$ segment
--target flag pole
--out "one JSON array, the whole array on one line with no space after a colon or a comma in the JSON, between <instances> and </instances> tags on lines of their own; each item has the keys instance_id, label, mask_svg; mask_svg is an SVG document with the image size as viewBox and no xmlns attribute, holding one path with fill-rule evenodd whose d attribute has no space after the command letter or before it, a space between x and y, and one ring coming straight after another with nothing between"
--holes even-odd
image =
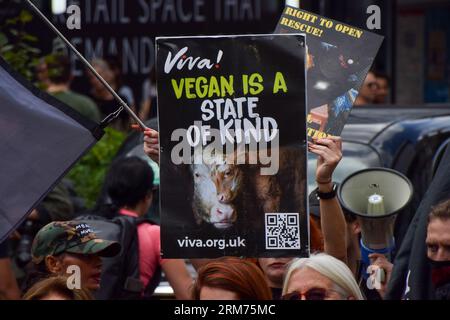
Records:
<instances>
[{"instance_id":1,"label":"flag pole","mask_svg":"<svg viewBox=\"0 0 450 320\"><path fill-rule=\"evenodd\" d=\"M120 104L128 113L139 125L144 131L147 127L139 118L133 111L114 90L98 73L92 66L67 39L50 21L32 2L31 0L25 0L29 5L41 18L45 22L65 43L77 56L94 75L108 90Z\"/></svg>"}]
</instances>

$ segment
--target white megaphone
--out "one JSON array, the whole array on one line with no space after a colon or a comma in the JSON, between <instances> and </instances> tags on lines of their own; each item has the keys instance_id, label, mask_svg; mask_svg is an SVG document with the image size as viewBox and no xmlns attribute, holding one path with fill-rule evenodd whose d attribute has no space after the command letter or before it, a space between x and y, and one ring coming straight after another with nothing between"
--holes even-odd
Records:
<instances>
[{"instance_id":1,"label":"white megaphone","mask_svg":"<svg viewBox=\"0 0 450 320\"><path fill-rule=\"evenodd\" d=\"M361 238L360 245L361 249L362 269L364 277L368 277L366 271L370 263L369 254L374 253L379 253L384 254L390 261L392 253L395 248L394 233L394 226L397 214L410 202L413 194L413 188L411 183L408 178L399 172L391 169L381 168L370 168L355 172L342 181L339 187L338 192L339 201L344 208L357 216L361 226Z\"/></svg>"}]
</instances>

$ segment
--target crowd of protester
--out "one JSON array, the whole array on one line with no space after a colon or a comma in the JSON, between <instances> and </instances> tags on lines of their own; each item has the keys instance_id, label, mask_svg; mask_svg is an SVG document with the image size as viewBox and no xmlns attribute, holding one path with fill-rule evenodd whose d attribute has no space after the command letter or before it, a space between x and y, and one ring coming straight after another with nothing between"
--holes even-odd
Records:
<instances>
[{"instance_id":1,"label":"crowd of protester","mask_svg":"<svg viewBox=\"0 0 450 320\"><path fill-rule=\"evenodd\" d=\"M342 157L342 142L340 138L331 137L308 142L308 151L318 156L315 179L318 187L310 194L310 235L311 257L248 258L226 257L215 259L165 259L161 257L160 227L146 216L154 200L154 173L148 162L136 157L120 158L111 164L105 179L105 189L111 203L88 212L77 212L75 204L70 202L69 187L63 180L28 217L30 232L14 233L8 241L0 244L0 299L51 300L86 300L108 298L124 298L151 299L163 274L173 288L175 299L202 299L261 300L279 299L294 300L359 300L384 298L395 261L389 261L381 254L370 255L373 269L383 269L386 276L376 289L369 292L360 267L361 257L359 243L361 229L357 217L342 208L337 197L323 199L316 196L317 192L330 193L334 189L333 174ZM47 92L64 102L89 119L98 122L117 110L118 106L114 98L91 72L86 74L92 91L85 95L71 91L72 76L69 61L64 55L42 59L38 67L37 77ZM431 277L436 290L436 298L450 299L450 199L433 207L430 212L426 239L427 251L426 255L432 267ZM123 83L118 64L114 58L92 60L94 68L144 120L157 116L154 70L146 82L140 109L131 89ZM369 72L355 105L386 103L389 98L389 80L385 75ZM133 226L131 235L122 241L109 241L94 233L91 224L106 223L112 220ZM158 162L159 148L159 133L149 128L144 134L144 151L153 161ZM111 124L118 130L129 131L130 120L125 112ZM78 265L81 277L75 288L69 288L73 280L67 272L69 266ZM125 285L138 294L133 296L118 292L117 287ZM27 243L24 250L11 254L12 243ZM195 266L195 274L190 273L187 262ZM128 263L137 258L134 266ZM131 252L124 256L125 248ZM16 261L24 261L22 266Z\"/></svg>"}]
</instances>

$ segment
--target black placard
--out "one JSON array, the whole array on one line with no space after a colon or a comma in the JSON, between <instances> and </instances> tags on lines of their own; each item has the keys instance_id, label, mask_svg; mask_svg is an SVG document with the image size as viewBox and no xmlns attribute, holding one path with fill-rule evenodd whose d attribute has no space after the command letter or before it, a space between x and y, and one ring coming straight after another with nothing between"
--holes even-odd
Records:
<instances>
[{"instance_id":1,"label":"black placard","mask_svg":"<svg viewBox=\"0 0 450 320\"><path fill-rule=\"evenodd\" d=\"M308 137L315 137L322 138L330 135L339 136L346 122L359 91L379 49L383 40L382 36L300 9L286 5L276 29L275 33L292 33L305 32L307 36L307 105L309 113L308 118Z\"/></svg>"},{"instance_id":2,"label":"black placard","mask_svg":"<svg viewBox=\"0 0 450 320\"><path fill-rule=\"evenodd\" d=\"M253 257L264 256L303 256L309 253L308 221L306 209L306 147L305 76L305 36L299 35L262 35L209 37L157 38L157 76L161 161L160 173L162 250L164 258L213 257L228 255Z\"/></svg>"}]
</instances>

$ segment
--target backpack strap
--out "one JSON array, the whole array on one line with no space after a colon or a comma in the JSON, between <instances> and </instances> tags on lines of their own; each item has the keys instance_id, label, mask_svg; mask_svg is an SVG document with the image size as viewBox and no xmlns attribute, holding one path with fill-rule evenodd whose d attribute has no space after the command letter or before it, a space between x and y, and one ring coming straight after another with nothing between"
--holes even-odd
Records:
<instances>
[{"instance_id":1,"label":"backpack strap","mask_svg":"<svg viewBox=\"0 0 450 320\"><path fill-rule=\"evenodd\" d=\"M136 223L136 225L139 225L143 223L148 223L153 225L157 225L157 223L155 223L152 219L144 217L140 217L136 218L132 218L135 219Z\"/></svg>"},{"instance_id":2,"label":"backpack strap","mask_svg":"<svg viewBox=\"0 0 450 320\"><path fill-rule=\"evenodd\" d=\"M152 277L146 287L144 291L144 299L153 299L152 295L160 283L161 282L162 274L162 270L161 265L158 265Z\"/></svg>"}]
</instances>

